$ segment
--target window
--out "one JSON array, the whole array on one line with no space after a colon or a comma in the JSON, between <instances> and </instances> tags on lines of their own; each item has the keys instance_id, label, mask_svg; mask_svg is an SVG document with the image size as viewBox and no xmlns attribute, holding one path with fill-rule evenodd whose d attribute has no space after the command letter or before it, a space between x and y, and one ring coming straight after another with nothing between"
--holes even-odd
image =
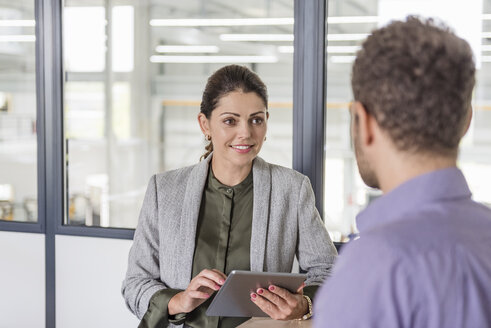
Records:
<instances>
[{"instance_id":1,"label":"window","mask_svg":"<svg viewBox=\"0 0 491 328\"><path fill-rule=\"evenodd\" d=\"M262 157L271 162L290 167L292 162L293 9L293 1L247 0L239 6L232 6L228 0L202 1L190 0L174 2L160 0L151 2L117 1L109 5L103 1L66 0L64 4L63 35L65 80L64 89L64 110L65 114L67 210L65 224L72 225L126 228L135 228L148 180L152 174L197 163L204 150L205 142L197 122L201 97L207 78L217 69L229 63L246 65L258 73L268 86L270 118L268 128L268 138L261 153Z\"/></svg>"},{"instance_id":2,"label":"window","mask_svg":"<svg viewBox=\"0 0 491 328\"><path fill-rule=\"evenodd\" d=\"M0 220L26 222L37 222L37 143L36 120L36 91L35 68L35 34L34 1L23 1L22 3L10 2L1 2L0 7Z\"/></svg>"},{"instance_id":3,"label":"window","mask_svg":"<svg viewBox=\"0 0 491 328\"><path fill-rule=\"evenodd\" d=\"M325 223L335 241L347 240L350 234L357 232L355 217L372 199L380 195L380 192L367 187L360 178L351 146L349 127L350 121L348 105L352 98L350 79L352 62L362 42L372 30L394 19L402 19L409 14L415 14L425 17L438 17L452 27L458 35L466 39L474 50L477 69L477 82L473 98L474 116L472 124L461 144L461 152L458 164L463 171L467 179L475 200L490 205L491 201L491 135L489 127L491 123L491 109L489 97L486 91L491 74L491 14L491 1L487 0L455 1L451 2L439 0L424 1L398 0L379 0L366 2L360 1L347 3L329 0L327 38L327 93L325 165Z\"/></svg>"}]
</instances>

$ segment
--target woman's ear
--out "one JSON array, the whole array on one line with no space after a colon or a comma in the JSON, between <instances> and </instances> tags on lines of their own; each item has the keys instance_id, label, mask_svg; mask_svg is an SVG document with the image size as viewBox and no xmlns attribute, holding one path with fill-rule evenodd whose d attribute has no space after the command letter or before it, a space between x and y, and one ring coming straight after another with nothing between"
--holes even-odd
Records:
<instances>
[{"instance_id":1,"label":"woman's ear","mask_svg":"<svg viewBox=\"0 0 491 328\"><path fill-rule=\"evenodd\" d=\"M201 131L202 131L205 136L211 136L210 134L209 121L207 117L202 113L199 113L197 118L200 126Z\"/></svg>"}]
</instances>

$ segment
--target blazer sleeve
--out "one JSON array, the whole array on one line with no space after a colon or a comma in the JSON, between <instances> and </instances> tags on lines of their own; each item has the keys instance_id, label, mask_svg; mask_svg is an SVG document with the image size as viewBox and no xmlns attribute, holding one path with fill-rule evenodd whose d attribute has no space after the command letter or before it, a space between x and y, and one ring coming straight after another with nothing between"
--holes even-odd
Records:
<instances>
[{"instance_id":1,"label":"blazer sleeve","mask_svg":"<svg viewBox=\"0 0 491 328\"><path fill-rule=\"evenodd\" d=\"M297 258L301 269L307 272L307 276L306 285L319 285L330 275L335 260L337 256L337 252L331 240L323 222L315 206L315 199L312 187L308 178L304 176L301 186L298 202L298 229Z\"/></svg>"},{"instance_id":2,"label":"blazer sleeve","mask_svg":"<svg viewBox=\"0 0 491 328\"><path fill-rule=\"evenodd\" d=\"M122 293L126 303L131 312L141 319L144 315L148 308L149 302L153 295L158 291L167 287L160 279L159 254L158 204L157 201L156 176L154 174L149 182L141 210L137 227L135 231L133 243L129 253L127 273L122 285Z\"/></svg>"}]
</instances>

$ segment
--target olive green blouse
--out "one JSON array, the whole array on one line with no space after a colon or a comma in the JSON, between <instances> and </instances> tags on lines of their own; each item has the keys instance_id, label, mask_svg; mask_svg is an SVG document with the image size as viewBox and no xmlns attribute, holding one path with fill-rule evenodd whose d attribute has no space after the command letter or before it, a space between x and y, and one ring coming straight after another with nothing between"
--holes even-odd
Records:
<instances>
[{"instance_id":1,"label":"olive green blouse","mask_svg":"<svg viewBox=\"0 0 491 328\"><path fill-rule=\"evenodd\" d=\"M218 269L227 275L233 270L250 270L250 247L252 223L253 199L253 183L252 170L245 180L235 186L231 187L222 184L215 177L210 166L208 177L203 194L197 226L195 248L192 273L193 278L204 269ZM150 300L149 307L141 322L139 327L164 327L171 323L178 324L185 323L186 326L203 328L214 327L220 327L224 328L235 327L249 318L219 317L208 317L205 313L212 300L213 296L190 313L173 316L168 316L168 303L173 296L182 290L170 289L161 290L154 294Z\"/></svg>"}]
</instances>

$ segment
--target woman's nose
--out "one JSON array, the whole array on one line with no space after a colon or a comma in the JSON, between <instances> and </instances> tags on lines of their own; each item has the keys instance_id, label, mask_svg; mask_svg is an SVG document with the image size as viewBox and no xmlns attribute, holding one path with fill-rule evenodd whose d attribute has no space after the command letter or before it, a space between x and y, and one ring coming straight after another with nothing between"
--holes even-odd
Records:
<instances>
[{"instance_id":1,"label":"woman's nose","mask_svg":"<svg viewBox=\"0 0 491 328\"><path fill-rule=\"evenodd\" d=\"M238 133L239 137L244 138L249 138L251 135L251 126L250 128L249 124L245 123L240 125Z\"/></svg>"}]
</instances>

